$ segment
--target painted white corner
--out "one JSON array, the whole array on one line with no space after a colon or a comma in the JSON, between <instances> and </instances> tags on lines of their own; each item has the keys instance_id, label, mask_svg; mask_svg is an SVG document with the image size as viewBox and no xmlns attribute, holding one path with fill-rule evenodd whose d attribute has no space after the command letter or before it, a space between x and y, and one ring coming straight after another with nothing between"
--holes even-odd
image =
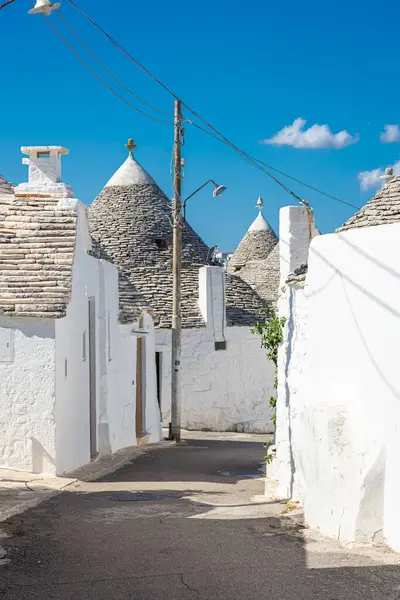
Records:
<instances>
[{"instance_id":1,"label":"painted white corner","mask_svg":"<svg viewBox=\"0 0 400 600\"><path fill-rule=\"evenodd\" d=\"M225 341L226 319L225 294L225 271L223 267L215 266L204 266L199 269L199 307L207 328L213 333L215 342Z\"/></svg>"},{"instance_id":2,"label":"painted white corner","mask_svg":"<svg viewBox=\"0 0 400 600\"><path fill-rule=\"evenodd\" d=\"M284 339L278 354L278 383L277 406L276 441L277 448L274 469L279 481L278 494L283 498L291 498L294 494L294 474L293 451L291 444L291 412L292 406L289 400L289 386L288 382L289 368L293 359L293 342L300 335L302 330L297 318L297 305L301 300L305 290L296 290L286 285L288 275L307 262L309 254L309 248L312 237L318 234L315 226L313 214L304 206L287 206L280 209L280 267L281 277L280 294L278 302L279 316L285 318Z\"/></svg>"}]
</instances>

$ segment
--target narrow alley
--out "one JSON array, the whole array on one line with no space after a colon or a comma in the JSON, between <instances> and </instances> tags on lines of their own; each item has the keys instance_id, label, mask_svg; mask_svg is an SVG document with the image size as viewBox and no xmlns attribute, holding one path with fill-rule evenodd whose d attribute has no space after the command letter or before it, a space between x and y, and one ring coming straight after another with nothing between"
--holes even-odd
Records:
<instances>
[{"instance_id":1,"label":"narrow alley","mask_svg":"<svg viewBox=\"0 0 400 600\"><path fill-rule=\"evenodd\" d=\"M167 443L151 447L117 471L93 483L78 483L36 507L0 525L0 542L6 548L9 563L0 568L0 596L6 600L199 600L345 600L400 599L400 558L385 549L345 549L333 542L314 536L302 526L300 510L289 511L287 503L261 500L265 487L260 471L263 460L263 447L259 436L227 434L197 434L188 436L181 445Z\"/></svg>"}]
</instances>

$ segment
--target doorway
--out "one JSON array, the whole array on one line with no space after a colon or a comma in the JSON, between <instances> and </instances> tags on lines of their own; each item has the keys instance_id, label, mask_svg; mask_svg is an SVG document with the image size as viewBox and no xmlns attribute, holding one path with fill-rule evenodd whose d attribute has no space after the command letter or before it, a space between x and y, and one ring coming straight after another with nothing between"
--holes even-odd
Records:
<instances>
[{"instance_id":1,"label":"doorway","mask_svg":"<svg viewBox=\"0 0 400 600\"><path fill-rule=\"evenodd\" d=\"M89 297L88 302L88 313L89 345L89 395L90 425L90 456L92 460L97 457L97 422L96 377L96 312L95 297Z\"/></svg>"},{"instance_id":2,"label":"doorway","mask_svg":"<svg viewBox=\"0 0 400 600\"><path fill-rule=\"evenodd\" d=\"M156 373L157 393L157 397L160 413L161 415L161 406L162 384L162 352L156 352L155 354L156 366Z\"/></svg>"},{"instance_id":3,"label":"doorway","mask_svg":"<svg viewBox=\"0 0 400 600\"><path fill-rule=\"evenodd\" d=\"M137 337L137 343L136 384L137 382L136 391L136 437L142 437L145 433L145 390L146 378L145 374L146 370L145 359L146 345L145 347L146 341L144 337ZM139 319L139 329L143 326L142 319Z\"/></svg>"}]
</instances>

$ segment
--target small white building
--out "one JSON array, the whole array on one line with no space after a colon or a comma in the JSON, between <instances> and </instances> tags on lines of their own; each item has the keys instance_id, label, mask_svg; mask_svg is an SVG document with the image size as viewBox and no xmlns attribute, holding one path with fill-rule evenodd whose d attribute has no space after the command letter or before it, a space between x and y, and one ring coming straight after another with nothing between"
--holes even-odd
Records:
<instances>
[{"instance_id":1,"label":"small white building","mask_svg":"<svg viewBox=\"0 0 400 600\"><path fill-rule=\"evenodd\" d=\"M212 252L188 223L184 221L182 230L182 427L194 430L269 432L273 430L269 400L274 391L274 370L260 346L260 339L251 333L251 327L258 321L260 308L276 299L278 288L277 279L274 291L266 301L255 288L237 273L226 274L225 268L212 263ZM172 280L172 236L171 203L152 177L141 167L130 152L128 158L111 178L89 209L90 230L97 247L98 256L112 261L119 269L121 320L136 318L142 304L153 306L156 329L156 358L159 401L165 426L170 422ZM257 261L259 252L264 262L276 245L277 239L261 214L246 235L249 257Z\"/></svg>"},{"instance_id":2,"label":"small white building","mask_svg":"<svg viewBox=\"0 0 400 600\"><path fill-rule=\"evenodd\" d=\"M119 324L118 270L109 261L93 257L92 241L88 228L86 208L61 179L61 158L69 152L60 146L33 146L20 149L27 157L22 161L29 166L29 182L13 187L0 177L0 466L41 473L65 474L89 462L99 454L107 454L142 441L157 441L161 438L160 416L157 402L154 328L150 310L142 307L135 319Z\"/></svg>"}]
</instances>

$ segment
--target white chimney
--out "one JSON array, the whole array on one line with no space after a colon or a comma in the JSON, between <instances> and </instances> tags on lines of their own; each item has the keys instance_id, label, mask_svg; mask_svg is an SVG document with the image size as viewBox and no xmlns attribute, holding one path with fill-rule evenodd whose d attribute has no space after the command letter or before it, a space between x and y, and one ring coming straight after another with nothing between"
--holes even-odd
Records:
<instances>
[{"instance_id":1,"label":"white chimney","mask_svg":"<svg viewBox=\"0 0 400 600\"><path fill-rule=\"evenodd\" d=\"M223 267L215 266L205 266L200 268L199 273L199 307L208 330L213 334L216 350L221 350L226 348L226 340L225 336L226 324L225 281L225 271Z\"/></svg>"},{"instance_id":2,"label":"white chimney","mask_svg":"<svg viewBox=\"0 0 400 600\"><path fill-rule=\"evenodd\" d=\"M61 197L74 197L74 194L69 185L62 183L61 174L61 157L68 154L69 150L60 146L28 146L20 148L22 153L28 155L28 158L24 158L22 162L29 166L28 183L22 183L15 188L15 194L18 195L34 194Z\"/></svg>"}]
</instances>

